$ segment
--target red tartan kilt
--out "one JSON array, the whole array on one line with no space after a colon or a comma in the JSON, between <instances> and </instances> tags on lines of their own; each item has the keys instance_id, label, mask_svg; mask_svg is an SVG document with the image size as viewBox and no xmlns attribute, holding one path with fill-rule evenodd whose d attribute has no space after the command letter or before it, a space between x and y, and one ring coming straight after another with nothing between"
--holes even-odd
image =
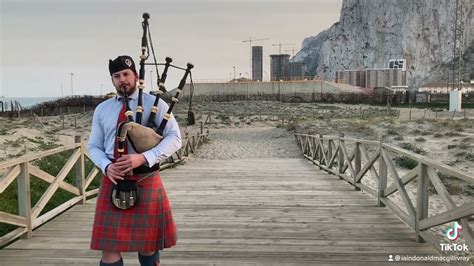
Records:
<instances>
[{"instance_id":1,"label":"red tartan kilt","mask_svg":"<svg viewBox=\"0 0 474 266\"><path fill-rule=\"evenodd\" d=\"M176 223L173 220L170 205L160 177L159 172L156 175L148 177L138 183L139 195L139 200L138 204L127 210L121 210L112 205L110 198L113 184L105 175L102 179L97 200L91 243L91 249L97 250L121 252L140 251L152 251L161 250L176 245L177 239Z\"/></svg>"}]
</instances>

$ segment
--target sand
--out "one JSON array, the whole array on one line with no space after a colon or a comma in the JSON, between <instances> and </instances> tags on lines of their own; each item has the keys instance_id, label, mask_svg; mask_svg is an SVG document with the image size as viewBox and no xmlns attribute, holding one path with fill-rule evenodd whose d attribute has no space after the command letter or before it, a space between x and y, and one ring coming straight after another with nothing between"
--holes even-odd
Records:
<instances>
[{"instance_id":1,"label":"sand","mask_svg":"<svg viewBox=\"0 0 474 266\"><path fill-rule=\"evenodd\" d=\"M414 120L400 119L395 111L389 118L385 109L377 107L353 105L301 103L288 103L257 101L246 102L236 101L234 102L194 104L193 108L196 114L211 114L211 119L205 128L210 130L211 140L200 148L191 160L219 159L224 160L230 159L275 158L300 158L302 154L293 135L294 131L312 134L336 135L341 132L350 137L377 140L382 133L386 136L385 141L401 147L408 143L424 152L424 156L459 169L471 175L474 171L473 145L474 141L474 119L422 119ZM15 158L22 155L36 153L44 147L74 143L74 135L81 134L86 140L90 131L92 112L64 116L65 126L62 125L63 118L59 116L45 117L39 118L45 126L33 125L31 118L12 119L0 118L0 161ZM457 206L468 203L474 203L473 188L466 190L465 183L449 180L455 190L452 197ZM182 132L194 134L200 130L199 123L201 116L197 116L198 124L186 128L185 121L188 106L181 104L175 110L175 115L180 123ZM446 208L437 195L430 195L429 216L443 212ZM411 183L405 187L413 202L416 206L416 183ZM450 224L431 229L442 241L444 232ZM368 174L361 182L373 188L377 187L376 181ZM397 192L395 196L390 196L400 207L405 208L400 196ZM398 166L401 176L410 170ZM286 118L284 127L278 118ZM394 181L389 177L389 184Z\"/></svg>"}]
</instances>

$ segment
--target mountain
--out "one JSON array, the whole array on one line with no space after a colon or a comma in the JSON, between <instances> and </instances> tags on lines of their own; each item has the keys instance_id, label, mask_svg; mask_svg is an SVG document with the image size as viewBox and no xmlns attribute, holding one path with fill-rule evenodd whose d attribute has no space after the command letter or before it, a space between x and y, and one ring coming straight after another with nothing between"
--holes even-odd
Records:
<instances>
[{"instance_id":1,"label":"mountain","mask_svg":"<svg viewBox=\"0 0 474 266\"><path fill-rule=\"evenodd\" d=\"M337 70L376 68L387 68L389 59L398 59L403 58L407 60L408 84L416 86L429 81L445 80L450 73L450 66L453 59L454 25L456 14L456 0L344 0L341 11L340 20L324 31L315 36L307 38L303 41L301 50L291 61L302 62L307 66L307 74L315 75L327 80L333 80ZM464 0L464 56L463 79L474 79L474 33L473 0Z\"/></svg>"}]
</instances>

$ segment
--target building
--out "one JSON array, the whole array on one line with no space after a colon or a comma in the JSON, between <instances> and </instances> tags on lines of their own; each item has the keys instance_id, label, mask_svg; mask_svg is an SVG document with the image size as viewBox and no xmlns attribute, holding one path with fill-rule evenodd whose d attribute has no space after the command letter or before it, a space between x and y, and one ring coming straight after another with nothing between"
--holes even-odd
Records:
<instances>
[{"instance_id":1,"label":"building","mask_svg":"<svg viewBox=\"0 0 474 266\"><path fill-rule=\"evenodd\" d=\"M385 68L381 69L366 69L366 83L364 87L369 88L382 87L386 87L388 88L398 86L407 86L406 77L406 71L399 69L388 69Z\"/></svg>"},{"instance_id":2,"label":"building","mask_svg":"<svg viewBox=\"0 0 474 266\"><path fill-rule=\"evenodd\" d=\"M252 80L257 81L262 81L263 79L263 47L261 46L252 46Z\"/></svg>"},{"instance_id":3,"label":"building","mask_svg":"<svg viewBox=\"0 0 474 266\"><path fill-rule=\"evenodd\" d=\"M288 80L289 78L289 61L290 55L288 54L277 54L273 55L270 55L271 60L270 63L270 77L272 81L284 80Z\"/></svg>"},{"instance_id":4,"label":"building","mask_svg":"<svg viewBox=\"0 0 474 266\"><path fill-rule=\"evenodd\" d=\"M366 69L362 70L344 70L336 71L336 83L343 83L366 88L372 89L378 87L383 87L388 88L402 86L407 86L406 61L405 59L393 59L389 61L389 68Z\"/></svg>"},{"instance_id":5,"label":"building","mask_svg":"<svg viewBox=\"0 0 474 266\"><path fill-rule=\"evenodd\" d=\"M453 88L452 84L447 85L449 84L447 82L437 81L435 82L430 82L422 85L418 88L418 92L428 92L434 94L440 94L442 93L447 94L448 92L453 90ZM474 83L462 83L461 93L470 93L474 92Z\"/></svg>"},{"instance_id":6,"label":"building","mask_svg":"<svg viewBox=\"0 0 474 266\"><path fill-rule=\"evenodd\" d=\"M406 69L406 60L404 59L393 59L389 60L389 69L401 69L405 71Z\"/></svg>"},{"instance_id":7,"label":"building","mask_svg":"<svg viewBox=\"0 0 474 266\"><path fill-rule=\"evenodd\" d=\"M342 71L337 71L336 74L336 83L341 83L353 85L353 86L364 87L366 86L366 71L364 70L344 70Z\"/></svg>"},{"instance_id":8,"label":"building","mask_svg":"<svg viewBox=\"0 0 474 266\"><path fill-rule=\"evenodd\" d=\"M304 78L304 66L302 62L290 62L289 65L289 79L292 80L303 80Z\"/></svg>"}]
</instances>

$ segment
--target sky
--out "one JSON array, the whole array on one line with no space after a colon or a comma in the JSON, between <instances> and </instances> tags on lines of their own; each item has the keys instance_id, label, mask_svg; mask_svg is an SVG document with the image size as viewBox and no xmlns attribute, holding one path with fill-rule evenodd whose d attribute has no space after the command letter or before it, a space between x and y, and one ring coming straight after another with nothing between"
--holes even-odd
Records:
<instances>
[{"instance_id":1,"label":"sky","mask_svg":"<svg viewBox=\"0 0 474 266\"><path fill-rule=\"evenodd\" d=\"M173 59L173 64L184 67L188 61L195 65L192 76L195 82L210 80L215 81L227 81L233 77L235 65L236 77L250 77L250 47L247 39L270 39L251 43L263 46L263 58L264 80L269 74L270 54L278 54L280 48L272 44L284 43L297 44L282 46L282 52L292 54L292 49L297 53L304 38L316 35L339 20L342 0L152 0L0 0L0 96L11 97L54 97L74 95L96 95L113 91L108 70L108 60L123 54L132 56L138 66L141 43L143 12L150 13L150 27L157 60L162 63L167 55ZM171 89L177 86L183 72L170 69L167 88ZM150 82L151 66L146 66L145 91L149 91L151 86L156 89L156 77Z\"/></svg>"}]
</instances>

